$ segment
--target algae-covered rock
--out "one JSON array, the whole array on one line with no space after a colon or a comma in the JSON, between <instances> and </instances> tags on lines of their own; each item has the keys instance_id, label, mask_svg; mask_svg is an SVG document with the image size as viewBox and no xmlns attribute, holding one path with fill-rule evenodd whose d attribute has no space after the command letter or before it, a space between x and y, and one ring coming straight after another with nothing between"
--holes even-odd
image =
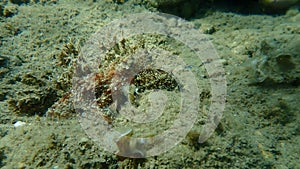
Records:
<instances>
[{"instance_id":1,"label":"algae-covered rock","mask_svg":"<svg viewBox=\"0 0 300 169\"><path fill-rule=\"evenodd\" d=\"M160 0L156 1L152 0L154 1L150 4L156 4L156 5L162 12L171 14L185 18L189 18L195 15L200 9L200 7L204 7L208 2L207 1L199 0L190 0L186 1L182 0Z\"/></svg>"},{"instance_id":2,"label":"algae-covered rock","mask_svg":"<svg viewBox=\"0 0 300 169\"><path fill-rule=\"evenodd\" d=\"M0 56L0 79L4 77L5 74L9 72L8 63L9 58L4 56Z\"/></svg>"},{"instance_id":3,"label":"algae-covered rock","mask_svg":"<svg viewBox=\"0 0 300 169\"><path fill-rule=\"evenodd\" d=\"M275 9L282 9L287 8L297 3L298 2L300 1L298 0L261 0L259 1L263 6Z\"/></svg>"},{"instance_id":4,"label":"algae-covered rock","mask_svg":"<svg viewBox=\"0 0 300 169\"><path fill-rule=\"evenodd\" d=\"M46 88L36 89L31 88L26 90L17 92L15 96L7 100L8 103L13 111L18 114L25 114L30 116L35 115L44 115L47 109L54 103L57 96L56 97L56 92L50 88Z\"/></svg>"},{"instance_id":5,"label":"algae-covered rock","mask_svg":"<svg viewBox=\"0 0 300 169\"><path fill-rule=\"evenodd\" d=\"M8 17L10 17L17 14L18 13L18 9L17 5L8 5L4 7L3 12L3 16Z\"/></svg>"},{"instance_id":6,"label":"algae-covered rock","mask_svg":"<svg viewBox=\"0 0 300 169\"><path fill-rule=\"evenodd\" d=\"M10 0L10 2L16 4L20 5L24 3L28 3L31 1L29 0Z\"/></svg>"},{"instance_id":7,"label":"algae-covered rock","mask_svg":"<svg viewBox=\"0 0 300 169\"><path fill-rule=\"evenodd\" d=\"M286 53L282 53L274 57L266 56L254 62L256 71L255 72L255 79L256 83L265 85L280 84L291 84L295 82L296 83L300 76L296 73L300 71L296 69L296 63L294 58L292 54Z\"/></svg>"},{"instance_id":8,"label":"algae-covered rock","mask_svg":"<svg viewBox=\"0 0 300 169\"><path fill-rule=\"evenodd\" d=\"M287 41L289 42L281 43L273 39L269 40L263 41L261 45L261 56L253 59L250 64L253 70L254 83L264 85L274 85L283 84L300 85L300 69L299 65L300 61L300 48L299 50L300 42L300 37Z\"/></svg>"},{"instance_id":9,"label":"algae-covered rock","mask_svg":"<svg viewBox=\"0 0 300 169\"><path fill-rule=\"evenodd\" d=\"M184 1L185 0L157 0L158 5L173 5Z\"/></svg>"},{"instance_id":10,"label":"algae-covered rock","mask_svg":"<svg viewBox=\"0 0 300 169\"><path fill-rule=\"evenodd\" d=\"M37 73L32 72L28 73L17 75L14 83L19 85L10 85L16 88L13 89L15 92L8 94L7 102L9 105L9 107L14 113L19 114L32 116L33 115L44 115L49 107L57 100L57 92L53 83L47 79L49 75L42 74L38 75Z\"/></svg>"}]
</instances>

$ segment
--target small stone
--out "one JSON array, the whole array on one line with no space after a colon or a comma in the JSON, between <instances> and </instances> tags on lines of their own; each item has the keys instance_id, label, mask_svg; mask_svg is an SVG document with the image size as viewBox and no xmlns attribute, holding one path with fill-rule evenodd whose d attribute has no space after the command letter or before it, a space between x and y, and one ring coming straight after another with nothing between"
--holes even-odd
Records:
<instances>
[{"instance_id":1,"label":"small stone","mask_svg":"<svg viewBox=\"0 0 300 169\"><path fill-rule=\"evenodd\" d=\"M14 123L14 127L16 128L24 125L27 123L20 121L16 121L18 122Z\"/></svg>"}]
</instances>

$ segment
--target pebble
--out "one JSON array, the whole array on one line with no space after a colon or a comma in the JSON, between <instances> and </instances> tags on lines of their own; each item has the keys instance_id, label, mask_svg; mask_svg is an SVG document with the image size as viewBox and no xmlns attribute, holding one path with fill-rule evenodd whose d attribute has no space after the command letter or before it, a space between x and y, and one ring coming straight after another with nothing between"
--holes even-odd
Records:
<instances>
[{"instance_id":1,"label":"pebble","mask_svg":"<svg viewBox=\"0 0 300 169\"><path fill-rule=\"evenodd\" d=\"M18 121L14 123L14 127L16 128L24 125L27 123L20 121Z\"/></svg>"}]
</instances>

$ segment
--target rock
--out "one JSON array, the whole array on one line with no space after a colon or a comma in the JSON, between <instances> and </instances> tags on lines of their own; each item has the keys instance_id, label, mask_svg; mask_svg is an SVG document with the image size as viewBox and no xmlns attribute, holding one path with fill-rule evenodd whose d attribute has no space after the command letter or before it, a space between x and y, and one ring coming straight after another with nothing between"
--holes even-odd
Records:
<instances>
[{"instance_id":1,"label":"rock","mask_svg":"<svg viewBox=\"0 0 300 169\"><path fill-rule=\"evenodd\" d=\"M14 123L14 127L16 128L24 125L27 123L20 121L16 121L18 122Z\"/></svg>"},{"instance_id":2,"label":"rock","mask_svg":"<svg viewBox=\"0 0 300 169\"><path fill-rule=\"evenodd\" d=\"M10 0L10 2L15 4L20 5L24 3L28 3L31 1L29 0Z\"/></svg>"},{"instance_id":3,"label":"rock","mask_svg":"<svg viewBox=\"0 0 300 169\"><path fill-rule=\"evenodd\" d=\"M280 9L287 8L297 3L298 2L300 1L298 0L260 0L260 3L265 6L268 7L276 9Z\"/></svg>"},{"instance_id":4,"label":"rock","mask_svg":"<svg viewBox=\"0 0 300 169\"><path fill-rule=\"evenodd\" d=\"M251 61L249 65L252 65L254 79L254 83L268 86L273 85L286 84L295 85L299 85L300 73L299 75L300 70L299 65L300 61L299 58L300 54L300 50L298 46L300 45L300 39L295 38L286 43L273 43L273 41L266 41L262 42L261 50L262 52L260 58L256 58Z\"/></svg>"},{"instance_id":5,"label":"rock","mask_svg":"<svg viewBox=\"0 0 300 169\"><path fill-rule=\"evenodd\" d=\"M18 7L15 5L8 5L4 7L3 14L5 17L11 17L16 14L18 13Z\"/></svg>"}]
</instances>

